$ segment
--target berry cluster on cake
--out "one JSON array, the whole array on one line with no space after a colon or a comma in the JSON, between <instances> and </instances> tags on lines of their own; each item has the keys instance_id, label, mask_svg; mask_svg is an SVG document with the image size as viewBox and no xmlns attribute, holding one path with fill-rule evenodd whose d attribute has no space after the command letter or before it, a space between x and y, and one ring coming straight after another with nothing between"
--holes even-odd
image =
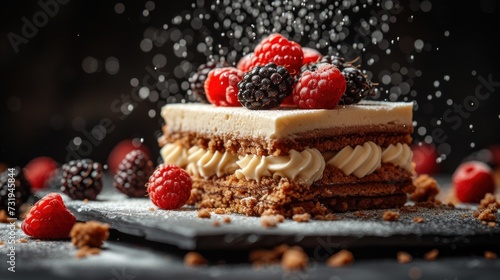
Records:
<instances>
[{"instance_id":1,"label":"berry cluster on cake","mask_svg":"<svg viewBox=\"0 0 500 280\"><path fill-rule=\"evenodd\" d=\"M241 59L235 67L220 62L201 65L190 80L193 92L199 97L201 103L167 104L162 108L161 115L165 122L162 136L158 139L163 163L176 165L186 170L192 179L193 187L189 203L200 207L257 216L267 213L275 213L290 217L294 214L307 212L315 216L340 211L400 207L406 203L408 194L414 191L411 140L413 111L411 102L384 102L363 100L376 90L375 84L370 81L359 67L338 56L323 56L316 50L302 47L279 34L272 34L261 41L252 52Z\"/></svg>"}]
</instances>

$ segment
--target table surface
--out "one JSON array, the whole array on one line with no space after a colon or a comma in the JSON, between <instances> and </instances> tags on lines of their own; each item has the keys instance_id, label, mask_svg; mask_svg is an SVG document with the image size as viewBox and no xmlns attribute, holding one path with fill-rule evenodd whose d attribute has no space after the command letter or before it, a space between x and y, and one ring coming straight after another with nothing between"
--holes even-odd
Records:
<instances>
[{"instance_id":1,"label":"table surface","mask_svg":"<svg viewBox=\"0 0 500 280\"><path fill-rule=\"evenodd\" d=\"M368 211L367 217L359 218L350 213L339 214L340 220L331 222L313 221L306 223L287 221L274 229L260 228L258 219L239 215L230 215L232 223L222 224L222 218L229 215L212 215L210 220L197 218L195 209L184 209L180 211L149 210L149 200L134 200L121 197L111 188L109 178L105 183L105 190L97 202L86 203L65 199L69 209L81 220L100 220L111 223L110 238L106 241L100 254L82 258L75 258L77 250L69 240L39 240L28 237L17 227L13 232L7 224L0 224L0 240L7 242L10 234L15 234L16 273L8 271L9 244L0 245L0 279L167 279L177 277L184 279L254 279L261 277L268 279L497 279L500 272L500 259L485 259L484 251L500 252L500 227L491 228L470 217L462 218L463 213L471 213L471 208L423 210L427 221L422 224L411 223L411 217L416 213L408 213L395 223L380 220L381 211ZM278 264L255 268L249 261L249 253L255 249L272 247L284 243L301 245L309 255L309 266L302 271L285 271ZM354 254L355 262L345 267L333 268L325 265L326 258L341 249L348 249ZM186 253L193 250L199 251L209 262L207 266L196 267L186 267L183 260ZM414 261L404 264L397 263L396 254L400 251L410 252ZM439 249L439 257L433 261L424 260L423 255L433 249ZM445 176L439 180L444 192L450 183ZM215 228L211 225L214 220L221 220L221 226ZM137 231L138 228L149 228L155 231ZM232 239L227 236L239 236L241 239Z\"/></svg>"}]
</instances>

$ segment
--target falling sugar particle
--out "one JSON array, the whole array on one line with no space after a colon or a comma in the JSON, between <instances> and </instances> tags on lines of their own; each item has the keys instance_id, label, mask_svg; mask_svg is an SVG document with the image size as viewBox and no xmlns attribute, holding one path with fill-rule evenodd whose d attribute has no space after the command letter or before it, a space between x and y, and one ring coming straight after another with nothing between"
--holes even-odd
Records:
<instances>
[{"instance_id":1,"label":"falling sugar particle","mask_svg":"<svg viewBox=\"0 0 500 280\"><path fill-rule=\"evenodd\" d=\"M473 142L471 142L470 145L471 148L474 148L475 147L475 143Z\"/></svg>"},{"instance_id":2,"label":"falling sugar particle","mask_svg":"<svg viewBox=\"0 0 500 280\"><path fill-rule=\"evenodd\" d=\"M79 146L82 144L82 139L79 137L75 137L73 140L73 144L78 147Z\"/></svg>"},{"instance_id":3,"label":"falling sugar particle","mask_svg":"<svg viewBox=\"0 0 500 280\"><path fill-rule=\"evenodd\" d=\"M124 10L125 12L125 7L123 3L116 3L114 7L114 11L118 14L123 14Z\"/></svg>"}]
</instances>

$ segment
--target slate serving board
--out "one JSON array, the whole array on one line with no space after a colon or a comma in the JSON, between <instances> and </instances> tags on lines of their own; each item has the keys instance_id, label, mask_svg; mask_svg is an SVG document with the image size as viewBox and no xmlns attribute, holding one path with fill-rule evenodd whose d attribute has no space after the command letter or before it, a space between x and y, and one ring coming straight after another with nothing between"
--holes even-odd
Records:
<instances>
[{"instance_id":1,"label":"slate serving board","mask_svg":"<svg viewBox=\"0 0 500 280\"><path fill-rule=\"evenodd\" d=\"M338 221L318 221L314 220L304 223L286 220L275 228L262 228L260 218L236 214L226 215L212 214L210 219L202 219L197 216L197 208L184 208L177 210L163 210L156 208L148 198L129 198L118 192L109 189L99 196L99 200L86 202L72 200L65 197L65 203L80 221L96 220L110 224L111 228L126 234L145 238L146 240L155 241L177 246L181 249L193 250L210 249L248 249L272 246L283 243L300 245L304 248L331 247L337 248L363 246L377 247L440 246L500 246L500 226L491 227L482 223L472 216L474 206L468 206L452 209L447 207L431 208L419 208L418 212L402 212L399 221L384 221L382 217L385 210L375 210L363 211L362 218L352 212L336 214ZM412 220L416 217L424 217L424 223L417 223ZM223 217L230 216L231 223L223 223ZM218 221L220 226L214 226L214 221ZM500 214L497 213L497 220L500 220Z\"/></svg>"}]
</instances>

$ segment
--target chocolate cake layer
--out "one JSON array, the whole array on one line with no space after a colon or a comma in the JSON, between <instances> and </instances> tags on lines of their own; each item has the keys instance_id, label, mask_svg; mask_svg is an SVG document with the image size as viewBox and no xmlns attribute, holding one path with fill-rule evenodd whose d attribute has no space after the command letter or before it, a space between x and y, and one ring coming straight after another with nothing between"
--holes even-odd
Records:
<instances>
[{"instance_id":1,"label":"chocolate cake layer","mask_svg":"<svg viewBox=\"0 0 500 280\"><path fill-rule=\"evenodd\" d=\"M326 214L317 212L319 208L324 208L325 212L353 210L362 205L364 209L402 206L406 201L406 193L412 192L414 187L408 171L390 164L384 164L381 168L371 174L359 179L354 176L345 176L340 169L333 167L326 169L322 179L309 186L294 182L284 178L278 180L270 178L265 178L259 183L253 181L239 180L233 176L226 176L222 178L213 178L206 180L199 178L194 178L193 186L194 190L191 203L206 208L221 208L228 212L236 212L249 215L260 215L265 209L276 211L289 217L290 210L301 205L316 209L315 214ZM389 199L381 202L380 198Z\"/></svg>"}]
</instances>

